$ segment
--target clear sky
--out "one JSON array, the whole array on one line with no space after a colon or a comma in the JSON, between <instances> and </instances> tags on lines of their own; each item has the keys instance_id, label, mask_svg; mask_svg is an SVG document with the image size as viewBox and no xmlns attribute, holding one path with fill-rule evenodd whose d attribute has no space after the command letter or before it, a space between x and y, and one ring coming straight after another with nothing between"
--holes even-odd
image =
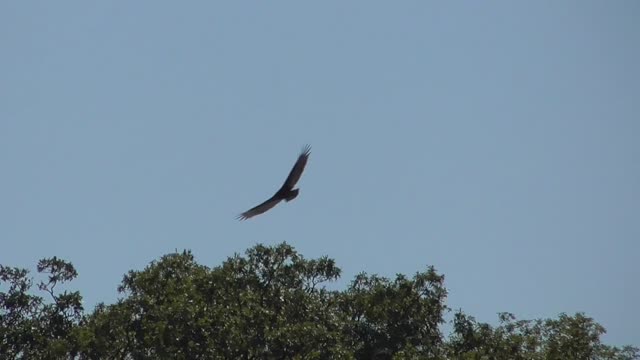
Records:
<instances>
[{"instance_id":1,"label":"clear sky","mask_svg":"<svg viewBox=\"0 0 640 360\"><path fill-rule=\"evenodd\" d=\"M382 275L411 274L432 265L446 276L450 308L460 308L482 321L497 323L497 312L508 311L525 318L554 317L561 313L586 312L607 328L606 343L640 345L640 265L640 1L384 1L260 2L168 1L49 2L3 1L0 5L0 264L34 268L38 259L56 255L74 263L80 275L70 288L80 290L90 310L97 301L114 302L122 275L176 249L191 249L200 263L211 266L258 243L289 242L307 258L329 255L343 270L342 287L360 270ZM235 221L235 216L271 196L284 180L303 144L314 146L297 199L246 222Z\"/></svg>"}]
</instances>

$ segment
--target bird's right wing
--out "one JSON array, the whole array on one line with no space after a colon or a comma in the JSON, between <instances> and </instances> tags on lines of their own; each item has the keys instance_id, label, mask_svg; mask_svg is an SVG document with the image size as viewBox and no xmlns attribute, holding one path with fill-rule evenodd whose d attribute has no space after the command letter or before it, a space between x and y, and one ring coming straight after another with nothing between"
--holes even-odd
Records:
<instances>
[{"instance_id":1,"label":"bird's right wing","mask_svg":"<svg viewBox=\"0 0 640 360\"><path fill-rule=\"evenodd\" d=\"M261 204L256 206L253 208L237 216L236 219L241 220L245 220L257 215L261 214L267 211L272 208L279 203L279 202L283 200L275 195Z\"/></svg>"},{"instance_id":2,"label":"bird's right wing","mask_svg":"<svg viewBox=\"0 0 640 360\"><path fill-rule=\"evenodd\" d=\"M303 149L284 183L283 187L289 189L289 190L293 188L300 178L303 172L308 160L310 154L311 148L308 144Z\"/></svg>"}]
</instances>

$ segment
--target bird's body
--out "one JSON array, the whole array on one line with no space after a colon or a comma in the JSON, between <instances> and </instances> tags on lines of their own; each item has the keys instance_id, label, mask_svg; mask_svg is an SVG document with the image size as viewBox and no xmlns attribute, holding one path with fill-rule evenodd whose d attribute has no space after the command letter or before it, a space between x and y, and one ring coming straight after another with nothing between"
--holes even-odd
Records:
<instances>
[{"instance_id":1,"label":"bird's body","mask_svg":"<svg viewBox=\"0 0 640 360\"><path fill-rule=\"evenodd\" d=\"M299 180L305 167L309 157L311 148L307 144L303 149L284 183L281 187L272 197L261 204L237 216L238 220L245 220L257 215L261 214L272 208L283 200L288 202L296 198L299 193L299 189L294 189L294 187Z\"/></svg>"}]
</instances>

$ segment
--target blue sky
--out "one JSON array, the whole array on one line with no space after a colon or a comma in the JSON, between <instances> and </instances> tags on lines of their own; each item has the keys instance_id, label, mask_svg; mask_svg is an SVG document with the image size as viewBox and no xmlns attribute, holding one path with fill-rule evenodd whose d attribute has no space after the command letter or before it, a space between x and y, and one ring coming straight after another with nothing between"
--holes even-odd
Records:
<instances>
[{"instance_id":1,"label":"blue sky","mask_svg":"<svg viewBox=\"0 0 640 360\"><path fill-rule=\"evenodd\" d=\"M33 268L38 259L55 255L71 261L81 274L71 287L81 291L90 309L98 301L113 302L123 274L176 249L192 249L199 262L212 267L259 242L272 245L286 240L307 257L330 256L343 268L342 287L360 270L388 276L413 273L433 264L446 278L450 308L461 309L483 321L496 323L496 312L508 311L525 318L553 317L562 312L584 311L607 328L606 343L640 345L640 266L640 144L640 5L637 1L434 2L329 1L319 2L172 2L168 1L54 2L5 1L0 6L0 218L1 264ZM234 216L268 198L281 185L303 144L314 146L297 199L244 223Z\"/></svg>"}]
</instances>

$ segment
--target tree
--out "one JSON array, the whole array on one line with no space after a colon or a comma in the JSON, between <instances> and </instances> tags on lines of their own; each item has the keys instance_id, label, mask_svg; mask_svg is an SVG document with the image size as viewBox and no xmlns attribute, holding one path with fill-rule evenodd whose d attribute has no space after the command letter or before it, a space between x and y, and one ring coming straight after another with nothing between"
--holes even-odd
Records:
<instances>
[{"instance_id":1,"label":"tree","mask_svg":"<svg viewBox=\"0 0 640 360\"><path fill-rule=\"evenodd\" d=\"M416 273L411 280L402 275L397 275L394 281L376 275L368 276L363 273L358 275L347 290L339 296L340 300L339 305L342 315L346 317L347 335L351 339L356 357L365 359L376 358L389 358L394 354L400 353L425 358L435 358L439 356L443 339L439 327L444 321L446 290L443 285L444 276L438 275L433 267L429 267L426 272Z\"/></svg>"},{"instance_id":2,"label":"tree","mask_svg":"<svg viewBox=\"0 0 640 360\"><path fill-rule=\"evenodd\" d=\"M333 304L333 293L326 290L321 284L337 278L341 272L330 259L306 260L285 243L272 248L259 245L247 251L247 257L235 255L218 267L212 269L196 264L190 252L167 255L141 272L132 271L124 277L120 291L128 296L115 305L107 306L101 305L88 321L88 329L97 335L90 345L92 358L117 357L170 357L179 359L218 358L250 359L255 358L330 358L341 354L340 328Z\"/></svg>"},{"instance_id":3,"label":"tree","mask_svg":"<svg viewBox=\"0 0 640 360\"><path fill-rule=\"evenodd\" d=\"M616 348L599 343L605 328L583 314L571 316L561 314L557 319L519 320L512 314L502 313L497 326L481 323L460 311L455 316L452 332L447 339L440 330L447 309L444 277L431 267L410 277L398 274L394 279L360 273L345 290L328 290L326 284L339 278L341 271L331 258L306 259L285 242L275 246L256 245L243 255L236 254L214 268L198 264L190 251L165 255L142 270L127 272L119 288L122 298L112 305L100 304L90 313L84 313L79 292L56 292L56 285L72 280L77 274L71 264L56 258L40 260L37 269L48 278L37 286L47 299L30 293L33 281L26 270L0 266L0 281L6 292L0 292L0 358L17 359L338 359L507 359L550 359L630 360L638 358L638 349L632 347Z\"/></svg>"},{"instance_id":4,"label":"tree","mask_svg":"<svg viewBox=\"0 0 640 360\"><path fill-rule=\"evenodd\" d=\"M618 348L601 344L600 337L604 332L604 328L593 320L581 313L570 316L561 313L558 319L536 320L517 320L513 314L507 313L499 314L499 325L495 327L485 323L479 323L472 317L460 312L455 314L454 325L454 330L448 345L449 356L456 359L537 360L587 359L592 360L630 360L638 358L638 349L631 347Z\"/></svg>"},{"instance_id":5,"label":"tree","mask_svg":"<svg viewBox=\"0 0 640 360\"><path fill-rule=\"evenodd\" d=\"M74 355L78 352L78 345L74 340L73 333L80 324L82 318L83 308L81 304L82 299L79 292L71 292L65 291L59 294L54 291L56 286L74 279L78 275L71 264L55 257L49 259L41 259L37 266L37 271L48 275L47 281L39 281L38 288L49 295L50 301L46 301L43 297L28 294L33 284L33 279L28 277L28 271L24 269L13 268L0 265L0 280L8 285L8 291L0 293L0 353L3 358L36 358L40 359L59 358L67 354Z\"/></svg>"}]
</instances>

